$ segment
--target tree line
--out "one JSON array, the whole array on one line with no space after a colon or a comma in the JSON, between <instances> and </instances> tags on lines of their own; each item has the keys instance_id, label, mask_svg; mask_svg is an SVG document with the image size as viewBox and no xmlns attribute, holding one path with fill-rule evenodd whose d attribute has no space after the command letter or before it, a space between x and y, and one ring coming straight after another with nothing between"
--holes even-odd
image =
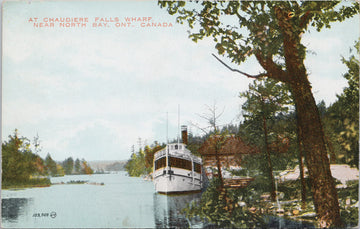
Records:
<instances>
[{"instance_id":1,"label":"tree line","mask_svg":"<svg viewBox=\"0 0 360 229\"><path fill-rule=\"evenodd\" d=\"M297 134L301 148L304 153L304 160L309 171L312 193L316 211L318 215L318 227L343 227L341 218L336 186L333 180L330 169L330 162L328 158L328 146L322 120L315 100L312 91L305 60L308 50L302 39L304 34L309 34L312 28L319 32L326 28L331 28L332 23L341 22L360 13L359 2L321 1L231 1L227 2L215 1L198 1L194 2L176 1L160 1L159 5L171 15L175 16L178 23L187 25L189 29L189 38L196 42L205 39L211 39L217 52L222 58L226 58L234 65L240 65L251 57L255 58L262 70L259 74L250 74L228 65L213 53L213 56L228 69L243 76L256 79L263 78L271 79L284 84L289 88L295 107ZM352 145L346 142L355 135L357 123L350 119L346 119L334 124L338 127L345 124L348 128L342 134L344 146L351 150Z\"/></svg>"},{"instance_id":2,"label":"tree line","mask_svg":"<svg viewBox=\"0 0 360 229\"><path fill-rule=\"evenodd\" d=\"M302 209L306 209L308 204L313 204L313 198L311 194L313 190L310 179L305 177L304 167L309 167L305 160L306 152L297 122L298 115L290 88L285 84L269 78L255 80L250 86L248 90L239 94L239 98L245 98L245 102L242 106L242 115L245 119L237 125L227 125L220 128L215 125L214 130L202 136L194 136L189 134L188 148L196 155L200 155L199 150L205 141L215 134L220 135L234 135L259 148L262 153L242 156L241 163L242 170L234 172L236 175L256 177L247 189L231 193L227 196L234 199L252 194L252 199L260 199L260 194L270 193L271 199L275 202L275 175L281 171L292 169L298 166L300 170L300 179L295 183L287 183L278 187L287 197L292 199L301 197ZM343 76L348 81L348 86L344 88L342 93L338 95L335 102L327 106L323 100L317 104L323 129L327 155L331 164L346 164L359 169L359 144L358 140L359 116L359 62L355 57L354 53L348 58L342 57L341 61L347 66L348 70ZM131 176L139 176L151 173L154 153L163 148L166 144L155 144L144 148L133 154L125 167ZM207 195L214 199L214 193L208 194L202 198L203 204L187 211L189 215L193 214L204 215L204 211L214 212L215 208L207 209L210 200L206 200ZM341 208L343 221L349 223L349 218L343 218L348 212ZM209 192L216 192L218 198L221 192L210 185ZM219 219L225 216L227 211L217 211ZM219 120L208 119L210 125L215 124ZM358 200L358 195L355 191L350 197ZM352 225L357 225L357 217L351 220ZM357 210L351 209L351 216L357 215ZM213 109L213 113L207 117L218 117ZM354 190L359 186L355 184L348 190ZM218 221L222 226L230 226L228 224ZM359 51L359 41L354 46ZM220 181L214 181L215 185L221 185ZM345 191L341 190L340 195Z\"/></svg>"},{"instance_id":3,"label":"tree line","mask_svg":"<svg viewBox=\"0 0 360 229\"><path fill-rule=\"evenodd\" d=\"M165 145L164 143L160 145L159 143L155 141L151 146L147 145L143 147L145 148L139 148L139 149L136 153L133 145L133 151L130 158L127 162L125 166L125 169L131 177L132 176L138 177L141 176L145 176L149 175L152 171L154 154L158 151L162 149Z\"/></svg>"},{"instance_id":4,"label":"tree line","mask_svg":"<svg viewBox=\"0 0 360 229\"><path fill-rule=\"evenodd\" d=\"M59 176L75 174L91 174L94 172L84 159L76 159L75 161L70 157L61 162L54 161L49 153L47 155L45 159L41 158L38 153L41 151L39 136L34 137L34 141L32 143L27 137L19 136L17 128L12 135L9 136L8 140L2 143L2 187L12 186L33 185L51 185L48 176Z\"/></svg>"},{"instance_id":5,"label":"tree line","mask_svg":"<svg viewBox=\"0 0 360 229\"><path fill-rule=\"evenodd\" d=\"M75 161L72 157L70 157L61 162L56 162L52 159L50 154L47 154L47 155L44 161L44 165L47 170L45 175L56 176L70 175L89 174L93 174L93 169L90 167L85 159L81 159L81 160L77 158Z\"/></svg>"}]
</instances>

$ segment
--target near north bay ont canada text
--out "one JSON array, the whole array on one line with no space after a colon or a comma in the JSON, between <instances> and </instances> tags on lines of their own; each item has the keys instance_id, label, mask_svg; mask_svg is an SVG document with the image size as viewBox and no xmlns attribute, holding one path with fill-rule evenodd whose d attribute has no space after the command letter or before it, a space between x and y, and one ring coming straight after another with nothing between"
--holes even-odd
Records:
<instances>
[{"instance_id":1,"label":"near north bay ont canada text","mask_svg":"<svg viewBox=\"0 0 360 229\"><path fill-rule=\"evenodd\" d=\"M96 28L101 28L114 27L118 28L131 27L159 27L164 28L173 27L172 22L156 21L151 17L96 17L92 18L84 17L48 17L40 18L36 17L32 17L27 20L36 28L53 28L57 27L64 28L85 28L89 27Z\"/></svg>"}]
</instances>

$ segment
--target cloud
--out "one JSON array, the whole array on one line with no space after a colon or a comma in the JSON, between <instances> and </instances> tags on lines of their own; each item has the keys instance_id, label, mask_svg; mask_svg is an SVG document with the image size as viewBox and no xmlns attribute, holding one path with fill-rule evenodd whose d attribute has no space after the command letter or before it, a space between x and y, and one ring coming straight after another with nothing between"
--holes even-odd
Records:
<instances>
[{"instance_id":1,"label":"cloud","mask_svg":"<svg viewBox=\"0 0 360 229\"><path fill-rule=\"evenodd\" d=\"M340 95L343 91L344 88L348 86L348 85L347 81L343 78L339 79L330 78L330 77L326 78L326 76L324 77L317 77L313 76L315 77L311 77L312 87L312 91L316 100L317 103L323 100L324 100L327 106L328 106L336 101L337 99L336 95Z\"/></svg>"},{"instance_id":2,"label":"cloud","mask_svg":"<svg viewBox=\"0 0 360 229\"><path fill-rule=\"evenodd\" d=\"M342 41L339 37L330 36L326 37L322 36L315 36L318 34L309 34L309 36L305 36L303 39L303 43L307 48L309 50L317 52L331 52L331 50L340 48L344 45Z\"/></svg>"},{"instance_id":3,"label":"cloud","mask_svg":"<svg viewBox=\"0 0 360 229\"><path fill-rule=\"evenodd\" d=\"M70 155L87 159L125 159L129 157L131 145L137 144L138 136L150 143L155 140L166 141L166 113L169 113L169 138L175 138L177 134L177 110L180 103L180 111L181 124L198 123L202 126L207 126L206 122L197 115L206 112L206 105L212 105L215 100L220 110L225 109L224 114L219 121L221 125L234 121L240 113L241 99L237 98L240 91L245 91L253 80L232 72L211 56L214 51L214 45L210 39L195 43L187 38L186 27L178 25L171 29L137 29L125 28L113 30L75 29L32 29L27 23L26 19L30 14L63 16L76 14L79 8L84 15L96 15L99 4L92 2L85 7L80 3L56 3L62 6L56 9L31 5L21 16L11 19L13 23L4 25L3 86L3 121L2 129L5 137L17 127L25 136L31 137L38 133L43 142L44 153L51 152L58 161ZM347 42L335 37L321 37L305 38L310 48L317 52L317 56L308 56L307 65L312 73L310 77L317 100L324 98L327 103L333 101L336 93L340 92L344 82L338 74L341 65L335 50L342 50ZM228 63L233 67L251 74L257 74L262 70L254 59L238 66ZM155 4L153 11L144 8L140 9L129 3L122 10L130 8L134 10L121 14L153 14L160 11ZM113 15L119 14L118 9L105 4L106 12ZM161 20L174 19L161 14ZM5 15L4 19L10 23L10 17ZM226 58L221 57L224 61L229 62ZM17 12L14 6L12 13Z\"/></svg>"},{"instance_id":4,"label":"cloud","mask_svg":"<svg viewBox=\"0 0 360 229\"><path fill-rule=\"evenodd\" d=\"M68 123L63 125L64 129L56 132L56 134L46 141L46 148L51 149L55 158L59 158L60 161L62 156L68 154L85 158L88 160L123 159L127 159L130 152L131 146L136 144L139 137L143 139L154 139L154 133L151 126L155 123L150 120L140 120L136 123L125 123L118 120L104 119L88 119L78 123Z\"/></svg>"}]
</instances>

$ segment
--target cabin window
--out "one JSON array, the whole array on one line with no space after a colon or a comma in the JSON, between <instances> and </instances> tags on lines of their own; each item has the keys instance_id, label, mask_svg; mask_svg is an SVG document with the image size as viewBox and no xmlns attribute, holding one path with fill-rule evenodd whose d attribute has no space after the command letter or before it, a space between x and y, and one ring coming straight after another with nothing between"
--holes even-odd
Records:
<instances>
[{"instance_id":1,"label":"cabin window","mask_svg":"<svg viewBox=\"0 0 360 229\"><path fill-rule=\"evenodd\" d=\"M194 171L198 173L201 173L201 165L197 163L194 162L193 164L194 168Z\"/></svg>"},{"instance_id":2,"label":"cabin window","mask_svg":"<svg viewBox=\"0 0 360 229\"><path fill-rule=\"evenodd\" d=\"M177 150L178 149L178 145L175 145L175 149Z\"/></svg>"},{"instance_id":3,"label":"cabin window","mask_svg":"<svg viewBox=\"0 0 360 229\"><path fill-rule=\"evenodd\" d=\"M156 161L155 162L155 170L165 167L166 167L166 157L163 157L161 158Z\"/></svg>"},{"instance_id":4,"label":"cabin window","mask_svg":"<svg viewBox=\"0 0 360 229\"><path fill-rule=\"evenodd\" d=\"M189 170L191 171L192 169L191 161L186 160L178 158L172 157L170 157L169 160L171 167L173 167Z\"/></svg>"}]
</instances>

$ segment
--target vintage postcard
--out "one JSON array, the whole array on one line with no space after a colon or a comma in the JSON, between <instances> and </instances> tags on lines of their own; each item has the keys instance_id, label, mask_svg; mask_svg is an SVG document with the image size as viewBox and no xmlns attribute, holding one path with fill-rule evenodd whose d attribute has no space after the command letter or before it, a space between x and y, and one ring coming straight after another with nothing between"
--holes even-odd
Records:
<instances>
[{"instance_id":1,"label":"vintage postcard","mask_svg":"<svg viewBox=\"0 0 360 229\"><path fill-rule=\"evenodd\" d=\"M153 1L137 0L89 1L11 0L2 2L1 142L2 168L1 193L1 228L222 228L226 227L245 228L283 228L354 227L358 226L359 147L359 4L355 1Z\"/></svg>"}]
</instances>

